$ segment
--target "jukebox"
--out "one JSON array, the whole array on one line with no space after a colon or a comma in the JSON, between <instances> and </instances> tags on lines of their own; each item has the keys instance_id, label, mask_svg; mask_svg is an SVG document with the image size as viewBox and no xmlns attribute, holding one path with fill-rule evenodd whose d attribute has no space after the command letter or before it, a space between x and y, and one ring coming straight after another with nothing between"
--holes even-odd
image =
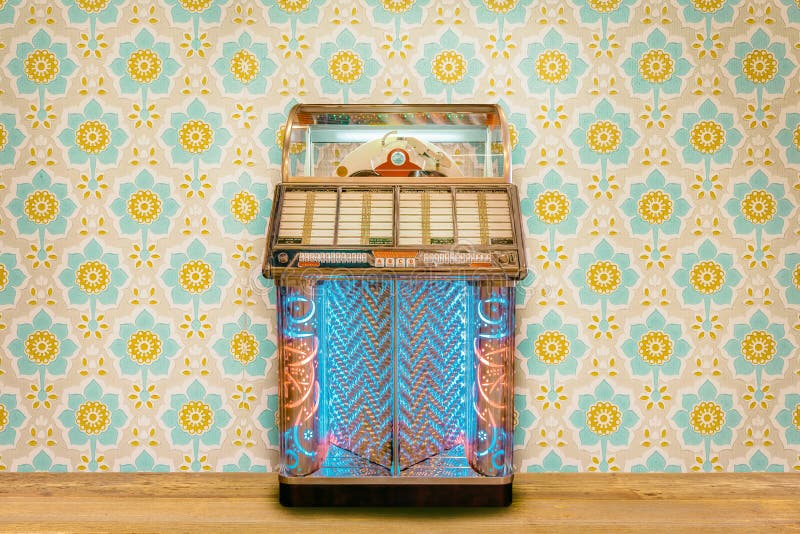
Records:
<instances>
[{"instance_id":1,"label":"jukebox","mask_svg":"<svg viewBox=\"0 0 800 534\"><path fill-rule=\"evenodd\" d=\"M510 140L502 109L493 105L297 105L290 111L283 133L282 182L276 187L262 274L275 280L278 293L280 472L280 501L285 505L508 505L511 500L513 425L514 283L526 274L517 189L510 182Z\"/></svg>"}]
</instances>

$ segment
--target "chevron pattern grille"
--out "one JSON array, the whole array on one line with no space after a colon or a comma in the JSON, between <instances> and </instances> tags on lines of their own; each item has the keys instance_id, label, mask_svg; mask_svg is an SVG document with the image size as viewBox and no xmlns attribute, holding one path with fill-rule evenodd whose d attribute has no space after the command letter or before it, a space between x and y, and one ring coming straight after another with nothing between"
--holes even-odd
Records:
<instances>
[{"instance_id":1,"label":"chevron pattern grille","mask_svg":"<svg viewBox=\"0 0 800 534\"><path fill-rule=\"evenodd\" d=\"M329 430L332 444L354 453L382 466L392 467L392 390L393 380L392 357L392 282L380 280L336 280L325 282L326 307L325 316L327 331L327 365Z\"/></svg>"},{"instance_id":2,"label":"chevron pattern grille","mask_svg":"<svg viewBox=\"0 0 800 534\"><path fill-rule=\"evenodd\" d=\"M398 302L397 307L397 338L399 445L399 462L402 469L458 445L462 433L465 408L465 386L464 379L466 330L465 326L467 294L465 282L455 281L418 280L397 281Z\"/></svg>"}]
</instances>

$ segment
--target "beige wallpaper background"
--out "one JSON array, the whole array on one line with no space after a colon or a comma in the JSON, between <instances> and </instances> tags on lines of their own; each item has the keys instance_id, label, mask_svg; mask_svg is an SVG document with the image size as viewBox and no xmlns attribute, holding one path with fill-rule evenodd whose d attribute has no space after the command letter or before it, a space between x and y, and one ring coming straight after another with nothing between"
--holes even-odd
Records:
<instances>
[{"instance_id":1,"label":"beige wallpaper background","mask_svg":"<svg viewBox=\"0 0 800 534\"><path fill-rule=\"evenodd\" d=\"M359 2L200 0L0 0L0 469L16 471L172 471L273 470L278 460L274 289L258 277L272 187L279 179L281 125L292 102L503 102L513 128L513 174L523 198L530 272L517 291L516 466L519 471L787 471L800 469L800 221L796 207L800 196L800 4L795 0L501 0L493 1L363 0Z\"/></svg>"}]
</instances>

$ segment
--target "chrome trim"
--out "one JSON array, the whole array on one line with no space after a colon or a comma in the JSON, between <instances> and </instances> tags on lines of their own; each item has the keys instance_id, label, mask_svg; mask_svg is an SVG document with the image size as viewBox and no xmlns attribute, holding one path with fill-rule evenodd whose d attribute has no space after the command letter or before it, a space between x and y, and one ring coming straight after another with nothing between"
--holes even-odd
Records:
<instances>
[{"instance_id":1,"label":"chrome trim","mask_svg":"<svg viewBox=\"0 0 800 534\"><path fill-rule=\"evenodd\" d=\"M504 158L504 164L503 175L506 183L512 183L511 157L510 153L511 149L510 132L504 110L499 105L495 105L496 111L500 119L500 123Z\"/></svg>"},{"instance_id":2,"label":"chrome trim","mask_svg":"<svg viewBox=\"0 0 800 534\"><path fill-rule=\"evenodd\" d=\"M392 451L391 474L394 477L399 477L401 468L400 457L400 423L398 415L398 396L399 383L398 374L398 325L397 321L398 313L398 307L397 282L396 279L391 281L392 287L392 323L391 327L392 333L392 419Z\"/></svg>"},{"instance_id":3,"label":"chrome trim","mask_svg":"<svg viewBox=\"0 0 800 534\"><path fill-rule=\"evenodd\" d=\"M399 239L399 188L393 186L393 221L392 240L392 244L394 248L398 247Z\"/></svg>"},{"instance_id":4,"label":"chrome trim","mask_svg":"<svg viewBox=\"0 0 800 534\"><path fill-rule=\"evenodd\" d=\"M525 252L525 241L526 237L525 232L521 225L521 212L512 217L512 223L514 226L514 233L516 237L517 259L517 265L520 273L519 278L521 280L527 276L527 258ZM520 205L519 193L516 185L512 183L509 188L510 199L512 208L518 212L521 210Z\"/></svg>"},{"instance_id":5,"label":"chrome trim","mask_svg":"<svg viewBox=\"0 0 800 534\"><path fill-rule=\"evenodd\" d=\"M335 211L334 226L334 238L333 245L334 247L338 246L339 231L340 221L339 222L340 215L340 211L342 192L342 187L337 187L337 194Z\"/></svg>"},{"instance_id":6,"label":"chrome trim","mask_svg":"<svg viewBox=\"0 0 800 534\"><path fill-rule=\"evenodd\" d=\"M289 160L290 152L291 133L294 127L295 117L300 106L298 103L297 105L293 106L288 115L285 127L282 151L281 174L281 178L282 182L287 182L286 178L290 176Z\"/></svg>"},{"instance_id":7,"label":"chrome trim","mask_svg":"<svg viewBox=\"0 0 800 534\"><path fill-rule=\"evenodd\" d=\"M271 241L275 239L275 233L276 225L279 221L279 207L283 189L281 184L277 184L274 189L272 208L268 223L264 256L262 264L262 272L263 276L268 278L272 277L269 259L270 259L274 247Z\"/></svg>"},{"instance_id":8,"label":"chrome trim","mask_svg":"<svg viewBox=\"0 0 800 534\"><path fill-rule=\"evenodd\" d=\"M458 229L457 219L456 190L456 186L450 186L451 202L451 215L453 231L453 236L454 244L457 244L459 242Z\"/></svg>"},{"instance_id":9,"label":"chrome trim","mask_svg":"<svg viewBox=\"0 0 800 534\"><path fill-rule=\"evenodd\" d=\"M503 185L511 183L503 177L436 177L432 176L422 177L396 177L380 176L352 177L322 176L309 177L303 176L290 176L282 182L293 185L320 185L325 184L333 186L333 184L346 186L355 185L413 185L411 186L436 184L443 185L473 185L484 184Z\"/></svg>"},{"instance_id":10,"label":"chrome trim","mask_svg":"<svg viewBox=\"0 0 800 534\"><path fill-rule=\"evenodd\" d=\"M504 485L513 482L513 474L500 477L428 477L398 476L340 477L305 476L301 477L295 477L279 474L279 482L283 484L300 485L339 485L343 484L358 485L420 485L455 486L467 484L472 485Z\"/></svg>"}]
</instances>

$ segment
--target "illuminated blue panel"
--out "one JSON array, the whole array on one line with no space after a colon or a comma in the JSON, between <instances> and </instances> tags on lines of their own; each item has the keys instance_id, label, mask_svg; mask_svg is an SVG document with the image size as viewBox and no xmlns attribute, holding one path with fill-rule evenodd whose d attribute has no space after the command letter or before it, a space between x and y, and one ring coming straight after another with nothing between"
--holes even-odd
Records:
<instances>
[{"instance_id":1,"label":"illuminated blue panel","mask_svg":"<svg viewBox=\"0 0 800 534\"><path fill-rule=\"evenodd\" d=\"M393 302L391 281L374 279L365 280L337 279L324 282L323 293L325 301L325 333L324 362L327 400L325 406L330 443L386 467L392 466L392 390L393 380L392 357L392 322Z\"/></svg>"},{"instance_id":2,"label":"illuminated blue panel","mask_svg":"<svg viewBox=\"0 0 800 534\"><path fill-rule=\"evenodd\" d=\"M409 467L400 472L400 476L409 478L418 477L428 478L433 477L477 478L482 476L471 468L467 461L463 445L459 445L443 453L433 456L426 460ZM332 445L329 450L324 464L320 469L308 476L316 478L323 477L360 477L391 476L390 470L368 461L357 455Z\"/></svg>"},{"instance_id":3,"label":"illuminated blue panel","mask_svg":"<svg viewBox=\"0 0 800 534\"><path fill-rule=\"evenodd\" d=\"M306 475L318 469L322 460L320 452L321 446L319 431L318 404L320 393L317 356L319 344L317 332L319 314L316 306L313 286L304 285L296 287L280 287L279 292L280 307L279 324L282 368L281 409L281 426L284 430L281 439L281 447L284 455L282 469L285 474L296 475Z\"/></svg>"},{"instance_id":4,"label":"illuminated blue panel","mask_svg":"<svg viewBox=\"0 0 800 534\"><path fill-rule=\"evenodd\" d=\"M513 287L475 286L473 292L473 312L472 331L469 337L473 342L470 366L473 375L470 413L474 413L476 417L471 420L468 432L468 460L473 468L484 476L503 476L511 471L510 453L512 449L512 413L508 408L513 405L512 389L513 335Z\"/></svg>"},{"instance_id":5,"label":"illuminated blue panel","mask_svg":"<svg viewBox=\"0 0 800 534\"><path fill-rule=\"evenodd\" d=\"M399 463L401 470L455 446L462 441L465 415L465 394L467 287L464 281L420 280L398 280L397 285L397 399Z\"/></svg>"},{"instance_id":6,"label":"illuminated blue panel","mask_svg":"<svg viewBox=\"0 0 800 534\"><path fill-rule=\"evenodd\" d=\"M392 475L390 469L371 462L363 457L333 445L328 450L325 461L321 468L310 476L316 477L355 477L388 476Z\"/></svg>"},{"instance_id":7,"label":"illuminated blue panel","mask_svg":"<svg viewBox=\"0 0 800 534\"><path fill-rule=\"evenodd\" d=\"M321 307L324 311L322 362L326 398L323 402L323 416L332 448L341 448L369 461L392 470L394 474L463 443L466 400L467 307L471 292L464 281L419 280L336 279L325 281L321 288ZM325 467L340 472L349 469L330 458ZM358 467L359 472L371 471L369 467Z\"/></svg>"}]
</instances>

